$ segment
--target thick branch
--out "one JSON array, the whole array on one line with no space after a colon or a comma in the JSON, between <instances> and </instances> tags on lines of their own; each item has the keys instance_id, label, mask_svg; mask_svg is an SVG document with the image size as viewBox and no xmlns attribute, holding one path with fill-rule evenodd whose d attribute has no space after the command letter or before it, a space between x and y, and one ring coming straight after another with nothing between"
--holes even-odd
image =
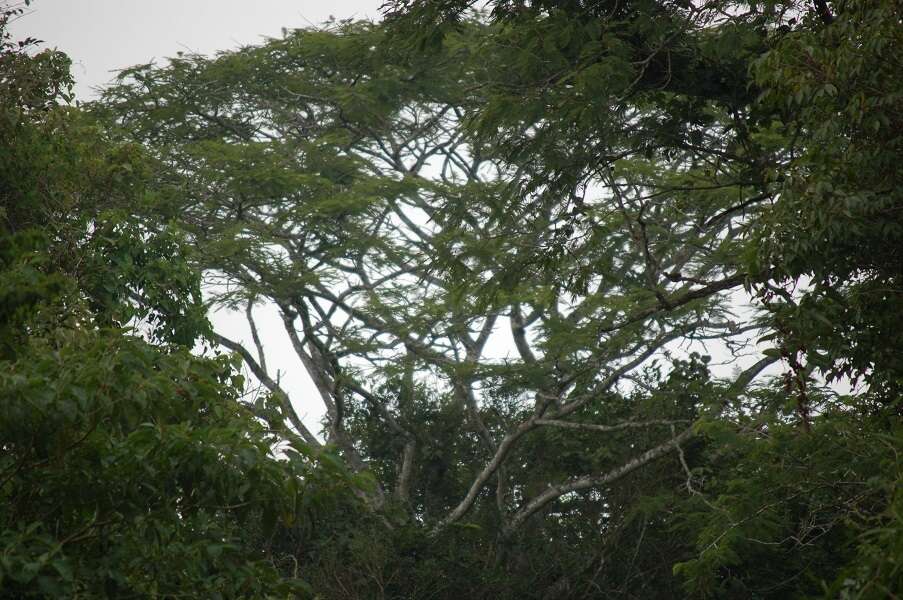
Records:
<instances>
[{"instance_id":1,"label":"thick branch","mask_svg":"<svg viewBox=\"0 0 903 600\"><path fill-rule=\"evenodd\" d=\"M252 313L253 301L248 301L246 308L246 318L248 322L254 343L257 351L259 363L261 368L264 372L268 372L265 355L262 343L259 336L257 326Z\"/></svg>"},{"instance_id":2,"label":"thick branch","mask_svg":"<svg viewBox=\"0 0 903 600\"><path fill-rule=\"evenodd\" d=\"M394 428L402 434L406 439L397 471L397 476L395 490L395 496L401 503L409 503L414 470L414 462L416 454L416 441L414 436L395 421L390 412L379 402L378 409L390 423L394 423ZM399 409L403 422L408 423L414 418L414 396L415 392L414 377L414 359L409 355L404 359L403 373L399 395Z\"/></svg>"},{"instance_id":3,"label":"thick branch","mask_svg":"<svg viewBox=\"0 0 903 600\"><path fill-rule=\"evenodd\" d=\"M626 429L673 425L677 423L684 423L689 422L686 420L658 420L636 421L628 421L611 425L606 425L590 423L584 423L552 419L539 419L535 421L537 425L605 432L620 431Z\"/></svg>"},{"instance_id":4,"label":"thick branch","mask_svg":"<svg viewBox=\"0 0 903 600\"><path fill-rule=\"evenodd\" d=\"M691 438L694 432L692 425L673 438L651 449L605 474L575 478L565 483L550 487L523 506L510 520L504 531L504 535L509 536L532 515L565 494L611 483L676 449L680 451L680 444ZM765 357L741 373L729 389L726 401L738 395L768 366L777 360L775 357ZM672 424L676 421L629 422L611 426L581 424L550 420L537 420L536 424L562 426L609 431L635 426L644 426L656 424Z\"/></svg>"},{"instance_id":5,"label":"thick branch","mask_svg":"<svg viewBox=\"0 0 903 600\"><path fill-rule=\"evenodd\" d=\"M526 326L521 309L519 304L513 304L509 318L512 336L516 348L523 361L528 364L536 364L536 358L526 338Z\"/></svg>"},{"instance_id":6,"label":"thick branch","mask_svg":"<svg viewBox=\"0 0 903 600\"><path fill-rule=\"evenodd\" d=\"M444 528L458 520L469 511L482 488L492 476L502 465L510 451L522 436L539 425L537 422L542 418L544 410L537 410L532 417L518 425L514 430L504 437L498 445L492 458L484 467L472 483L466 495L452 511L433 528L434 535ZM598 394L602 393L614 385L623 374L639 365L647 359L659 348L661 344L655 344L637 357L614 370L597 387L593 394L584 395L564 405L556 411L554 416L562 416L572 413ZM537 398L537 406L541 405L541 400Z\"/></svg>"},{"instance_id":7,"label":"thick branch","mask_svg":"<svg viewBox=\"0 0 903 600\"><path fill-rule=\"evenodd\" d=\"M412 483L414 468L414 461L416 453L416 442L412 439L405 442L400 466L398 470L395 491L396 498L401 502L406 503L410 501L410 492Z\"/></svg>"},{"instance_id":8,"label":"thick branch","mask_svg":"<svg viewBox=\"0 0 903 600\"><path fill-rule=\"evenodd\" d=\"M342 406L341 395L335 379L329 372L322 349L314 343L310 323L302 317L312 352L308 353L305 349L295 330L292 314L288 308L280 304L280 312L284 326L296 353L313 380L326 406L329 423L329 442L333 443L343 451L346 460L354 471L360 472L368 467L342 427ZM378 484L374 494L365 499L376 508L382 507L384 500L384 492Z\"/></svg>"},{"instance_id":9,"label":"thick branch","mask_svg":"<svg viewBox=\"0 0 903 600\"><path fill-rule=\"evenodd\" d=\"M295 328L293 319L285 307L279 307L284 327L289 337L295 352L310 377L314 383L326 408L328 416L333 420L336 410L335 403L332 395L333 387L327 375L316 363L313 358L304 348Z\"/></svg>"},{"instance_id":10,"label":"thick branch","mask_svg":"<svg viewBox=\"0 0 903 600\"><path fill-rule=\"evenodd\" d=\"M221 345L239 354L255 376L272 394L279 404L282 411L302 437L305 442L315 447L320 447L320 443L301 421L291 404L287 395L276 382L271 379L244 346L219 334L214 333L214 339Z\"/></svg>"},{"instance_id":11,"label":"thick branch","mask_svg":"<svg viewBox=\"0 0 903 600\"><path fill-rule=\"evenodd\" d=\"M610 333L629 325L643 320L663 311L669 311L698 299L705 298L719 292L741 285L747 276L743 273L737 273L722 280L714 282L704 287L687 291L675 297L669 298L660 298L659 304L637 312L618 324L612 326L600 328L599 333Z\"/></svg>"},{"instance_id":12,"label":"thick branch","mask_svg":"<svg viewBox=\"0 0 903 600\"><path fill-rule=\"evenodd\" d=\"M686 429L677 436L643 453L609 472L600 475L579 477L558 485L552 486L525 504L512 518L504 530L503 535L509 536L532 515L560 497L568 493L605 485L613 482L627 475L641 467L665 455L669 452L677 448L680 443L690 438L693 434L693 427Z\"/></svg>"},{"instance_id":13,"label":"thick branch","mask_svg":"<svg viewBox=\"0 0 903 600\"><path fill-rule=\"evenodd\" d=\"M727 401L734 398L743 392L755 378L766 368L780 359L776 356L765 356L756 363L742 372L732 384L728 392Z\"/></svg>"},{"instance_id":14,"label":"thick branch","mask_svg":"<svg viewBox=\"0 0 903 600\"><path fill-rule=\"evenodd\" d=\"M501 441L493 457L478 475L472 484L465 497L446 517L436 524L432 531L433 535L457 521L469 511L482 488L502 464L511 449L521 437L535 427L535 420L531 418L521 424Z\"/></svg>"}]
</instances>

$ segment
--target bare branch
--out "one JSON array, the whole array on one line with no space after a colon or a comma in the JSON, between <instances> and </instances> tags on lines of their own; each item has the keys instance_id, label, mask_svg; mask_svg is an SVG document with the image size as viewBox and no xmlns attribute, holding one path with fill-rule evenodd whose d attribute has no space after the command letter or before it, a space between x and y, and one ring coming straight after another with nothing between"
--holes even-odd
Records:
<instances>
[{"instance_id":1,"label":"bare branch","mask_svg":"<svg viewBox=\"0 0 903 600\"><path fill-rule=\"evenodd\" d=\"M503 531L504 535L509 536L515 532L528 518L565 494L609 484L631 473L641 467L665 455L678 447L680 443L690 438L693 434L693 427L686 429L676 436L626 462L620 466L601 475L579 477L558 485L551 486L546 490L525 504L511 519Z\"/></svg>"},{"instance_id":2,"label":"bare branch","mask_svg":"<svg viewBox=\"0 0 903 600\"><path fill-rule=\"evenodd\" d=\"M277 383L270 378L253 357L242 345L215 332L213 337L219 344L240 355L257 379L268 389L279 404L281 410L301 436L305 442L315 447L320 447L320 443L316 438L307 428L300 419L292 406L288 396Z\"/></svg>"},{"instance_id":3,"label":"bare branch","mask_svg":"<svg viewBox=\"0 0 903 600\"><path fill-rule=\"evenodd\" d=\"M249 300L246 307L246 318L248 322L254 343L257 351L259 364L262 371L268 372L264 350L264 349L259 336L258 331L252 312L253 302Z\"/></svg>"}]
</instances>

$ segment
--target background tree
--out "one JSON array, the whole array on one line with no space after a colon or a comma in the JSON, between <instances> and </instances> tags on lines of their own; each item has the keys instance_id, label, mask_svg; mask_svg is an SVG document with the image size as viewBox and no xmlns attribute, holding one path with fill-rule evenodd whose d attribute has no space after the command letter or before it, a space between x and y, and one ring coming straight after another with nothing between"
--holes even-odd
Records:
<instances>
[{"instance_id":1,"label":"background tree","mask_svg":"<svg viewBox=\"0 0 903 600\"><path fill-rule=\"evenodd\" d=\"M153 196L146 159L139 147L112 142L98 125L69 103L69 59L53 50L33 53L33 41L12 42L4 28L22 9L6 5L0 15L0 392L0 597L169 597L186 594L210 597L257 597L308 592L287 554L275 553L268 541L278 525L309 533L314 516L354 506L351 477L336 460L313 454L304 444L285 446L278 415L262 397L256 408L243 403L241 383L229 359L198 359L188 351L199 334L209 330L200 296L199 276L185 263L181 236L166 228L155 229L131 218L133 208ZM272 453L277 442L285 449L277 460ZM266 427L258 417L272 416Z\"/></svg>"}]
</instances>

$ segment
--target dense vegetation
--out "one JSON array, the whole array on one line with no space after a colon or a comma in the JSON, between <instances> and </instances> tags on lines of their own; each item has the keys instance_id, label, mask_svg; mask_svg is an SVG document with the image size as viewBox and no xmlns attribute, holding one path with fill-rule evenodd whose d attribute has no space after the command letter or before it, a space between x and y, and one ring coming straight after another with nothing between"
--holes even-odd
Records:
<instances>
[{"instance_id":1,"label":"dense vegetation","mask_svg":"<svg viewBox=\"0 0 903 600\"><path fill-rule=\"evenodd\" d=\"M230 360L197 358L189 352L193 340L207 329L197 273L184 261L182 234L164 227L154 232L131 213L150 192L146 160L140 148L111 141L82 111L65 106L70 83L67 57L49 50L28 56L29 42L14 44L4 37L0 52L0 384L0 597L173 597L187 592L196 597L230 597L301 593L309 588L286 567L291 558L275 549L269 541L279 520L304 530L316 517L355 502L348 490L357 483L335 458L314 455L306 445L291 445L275 459L271 448L281 439L281 417L273 412L268 426L241 399L242 386ZM124 324L138 318L146 324L144 337ZM4 12L0 27L17 12Z\"/></svg>"},{"instance_id":2,"label":"dense vegetation","mask_svg":"<svg viewBox=\"0 0 903 600\"><path fill-rule=\"evenodd\" d=\"M894 0L826 2L494 1L476 15L465 0L409 0L387 4L385 23L336 22L212 57L189 55L126 69L95 104L70 107L67 59L3 37L0 52L0 509L0 596L424 598L897 598L903 591L903 338L897 323L903 313L903 97L900 5ZM325 410L322 432L309 428L272 363L272 340L285 335ZM246 341L210 328L206 312L229 307L248 322ZM263 305L279 311L282 332L257 327ZM237 373L245 366L263 391L253 395Z\"/></svg>"}]
</instances>

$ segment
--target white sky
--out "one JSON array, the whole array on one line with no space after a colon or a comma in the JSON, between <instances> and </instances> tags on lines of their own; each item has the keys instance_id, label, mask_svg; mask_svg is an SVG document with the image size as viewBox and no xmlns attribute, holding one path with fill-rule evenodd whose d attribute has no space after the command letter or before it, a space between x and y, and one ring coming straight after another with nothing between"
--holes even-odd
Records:
<instances>
[{"instance_id":1,"label":"white sky","mask_svg":"<svg viewBox=\"0 0 903 600\"><path fill-rule=\"evenodd\" d=\"M332 16L339 18L378 19L381 0L53 0L34 0L26 15L14 22L10 28L13 38L35 37L67 53L73 61L77 97L82 100L92 99L92 89L111 80L115 70L175 55L181 51L207 54L260 42L263 37L279 37L283 28L290 29L318 25Z\"/></svg>"}]
</instances>

